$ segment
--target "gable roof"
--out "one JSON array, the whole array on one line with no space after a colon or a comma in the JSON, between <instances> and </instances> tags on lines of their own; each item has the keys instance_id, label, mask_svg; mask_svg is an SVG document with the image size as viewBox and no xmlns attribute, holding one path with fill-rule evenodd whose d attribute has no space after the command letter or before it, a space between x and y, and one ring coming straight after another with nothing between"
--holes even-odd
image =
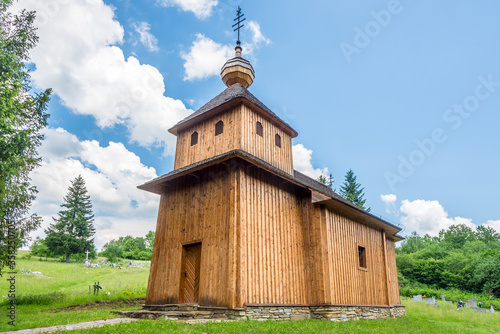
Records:
<instances>
[{"instance_id":1,"label":"gable roof","mask_svg":"<svg viewBox=\"0 0 500 334\"><path fill-rule=\"evenodd\" d=\"M249 104L258 112L269 118L293 138L297 136L297 132L264 104L240 84L235 84L225 89L225 90L221 93L190 115L179 122L167 131L175 135L181 130L189 126L202 119L207 118L240 102L245 102Z\"/></svg>"},{"instance_id":2,"label":"gable roof","mask_svg":"<svg viewBox=\"0 0 500 334\"><path fill-rule=\"evenodd\" d=\"M320 198L312 198L313 203L321 204L331 208L340 213L349 217L352 217L367 225L386 230L389 236L396 241L405 239L396 234L403 229L383 219L365 211L345 199L336 193L330 188L315 180L295 170L293 176L248 153L242 150L236 149L189 165L178 169L138 186L139 189L159 194L163 192L162 185L179 177L191 174L197 171L233 158L239 158L303 188L309 189L313 192L321 194Z\"/></svg>"}]
</instances>

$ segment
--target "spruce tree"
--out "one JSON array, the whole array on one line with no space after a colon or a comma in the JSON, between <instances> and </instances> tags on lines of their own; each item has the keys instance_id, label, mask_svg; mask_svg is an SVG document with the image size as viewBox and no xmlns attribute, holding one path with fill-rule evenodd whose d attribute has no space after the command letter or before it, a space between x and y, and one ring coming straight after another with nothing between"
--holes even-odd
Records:
<instances>
[{"instance_id":1,"label":"spruce tree","mask_svg":"<svg viewBox=\"0 0 500 334\"><path fill-rule=\"evenodd\" d=\"M47 235L45 242L49 250L54 253L60 255L66 255L66 262L69 262L69 258L70 254L81 254L88 250L93 253L95 252L94 241L92 237L95 233L92 204L86 188L84 179L80 175L73 180L67 194L64 198L64 203L61 205L62 209L58 213L59 218L54 218L54 223L45 231Z\"/></svg>"},{"instance_id":2,"label":"spruce tree","mask_svg":"<svg viewBox=\"0 0 500 334\"><path fill-rule=\"evenodd\" d=\"M333 175L330 173L328 177L324 176L325 175L320 175L317 180L319 182L331 188L333 188L334 178L333 180Z\"/></svg>"},{"instance_id":3,"label":"spruce tree","mask_svg":"<svg viewBox=\"0 0 500 334\"><path fill-rule=\"evenodd\" d=\"M346 174L344 183L339 190L340 195L349 201L365 211L370 212L371 208L366 209L364 205L365 205L366 199L364 199L364 188L361 188L361 184L356 182L356 177L351 168Z\"/></svg>"}]
</instances>

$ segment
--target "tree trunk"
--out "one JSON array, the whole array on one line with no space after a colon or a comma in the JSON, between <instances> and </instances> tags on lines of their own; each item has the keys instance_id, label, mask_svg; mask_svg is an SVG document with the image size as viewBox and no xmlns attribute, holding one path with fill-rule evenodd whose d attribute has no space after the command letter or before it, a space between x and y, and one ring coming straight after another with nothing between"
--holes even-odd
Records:
<instances>
[{"instance_id":1,"label":"tree trunk","mask_svg":"<svg viewBox=\"0 0 500 334\"><path fill-rule=\"evenodd\" d=\"M70 252L66 253L66 263L69 263L69 259L70 253L68 253Z\"/></svg>"}]
</instances>

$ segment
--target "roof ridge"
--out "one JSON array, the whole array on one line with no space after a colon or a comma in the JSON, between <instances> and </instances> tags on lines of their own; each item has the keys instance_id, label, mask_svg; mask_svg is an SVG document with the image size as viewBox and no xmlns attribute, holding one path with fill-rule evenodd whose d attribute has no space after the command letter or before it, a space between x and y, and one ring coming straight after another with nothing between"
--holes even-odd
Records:
<instances>
[{"instance_id":1,"label":"roof ridge","mask_svg":"<svg viewBox=\"0 0 500 334\"><path fill-rule=\"evenodd\" d=\"M175 134L179 126L200 116L237 98L243 98L257 106L286 127L291 131L297 135L296 131L286 122L277 115L246 88L240 84L237 83L229 87L191 114L177 123L171 128L168 131Z\"/></svg>"}]
</instances>

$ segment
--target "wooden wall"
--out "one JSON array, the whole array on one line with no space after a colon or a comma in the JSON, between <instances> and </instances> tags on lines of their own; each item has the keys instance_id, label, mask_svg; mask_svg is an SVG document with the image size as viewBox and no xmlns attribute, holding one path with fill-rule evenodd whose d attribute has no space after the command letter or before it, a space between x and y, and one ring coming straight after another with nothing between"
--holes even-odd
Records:
<instances>
[{"instance_id":1,"label":"wooden wall","mask_svg":"<svg viewBox=\"0 0 500 334\"><path fill-rule=\"evenodd\" d=\"M253 111L243 104L221 113L178 133L174 169L180 168L235 149L241 149L288 173L293 175L292 141L290 136L269 120ZM221 119L224 123L224 130L222 134L215 136L215 124ZM263 126L263 137L256 134L256 124L258 120ZM198 144L191 146L191 136L194 131L198 132ZM281 135L281 148L275 145L275 134Z\"/></svg>"},{"instance_id":2,"label":"wooden wall","mask_svg":"<svg viewBox=\"0 0 500 334\"><path fill-rule=\"evenodd\" d=\"M241 113L242 117L242 134L241 149L292 175L293 175L292 141L291 136L279 128L269 120L261 115L255 112L245 105L243 105ZM258 120L263 126L263 136L256 135L256 123ZM281 148L275 145L275 134L281 135Z\"/></svg>"},{"instance_id":3,"label":"wooden wall","mask_svg":"<svg viewBox=\"0 0 500 334\"><path fill-rule=\"evenodd\" d=\"M199 123L187 129L180 132L177 137L176 152L175 157L174 170L194 163L241 147L241 106L236 107ZM215 136L215 124L221 120L224 124L223 133L219 135ZM191 146L191 136L194 131L198 132L198 144Z\"/></svg>"},{"instance_id":4,"label":"wooden wall","mask_svg":"<svg viewBox=\"0 0 500 334\"><path fill-rule=\"evenodd\" d=\"M308 239L308 215L310 211L310 196L307 192L299 188L253 166L248 166L245 171L241 184L241 194L242 253L241 257L242 279L242 293L246 304L308 304L310 289L308 289L311 274L306 269L311 254L306 252Z\"/></svg>"},{"instance_id":5,"label":"wooden wall","mask_svg":"<svg viewBox=\"0 0 500 334\"><path fill-rule=\"evenodd\" d=\"M397 271L396 261L395 248L395 243L393 240L387 239L387 245L388 267L388 271L390 292L389 297L390 295L390 305L401 304L400 297L398 280Z\"/></svg>"},{"instance_id":6,"label":"wooden wall","mask_svg":"<svg viewBox=\"0 0 500 334\"><path fill-rule=\"evenodd\" d=\"M233 160L172 181L161 198L146 303L152 305L178 303L181 272L182 245L197 242L202 243L199 296L201 305L235 308L255 304L290 304L301 305L322 304L379 305L400 304L393 241L385 238L383 231L373 229L334 212L322 205L311 204L311 192L238 159ZM359 270L358 245L366 247L367 270Z\"/></svg>"},{"instance_id":7,"label":"wooden wall","mask_svg":"<svg viewBox=\"0 0 500 334\"><path fill-rule=\"evenodd\" d=\"M229 272L228 255L230 244L230 217L234 217L234 206L228 205L235 194L231 176L226 166L220 165L193 176L187 176L174 181L161 197L153 254L148 285L147 300L147 305L157 305L175 303L179 303L179 286L181 274L182 245L191 242L201 242L202 252L201 258L199 296L201 305L223 306L227 304L230 298L228 294L228 277L235 275Z\"/></svg>"},{"instance_id":8,"label":"wooden wall","mask_svg":"<svg viewBox=\"0 0 500 334\"><path fill-rule=\"evenodd\" d=\"M399 296L396 301L393 285L397 283L397 273L394 278L395 266L394 241L387 240L383 231L371 228L323 207L316 206L315 218L320 221L320 229L324 231L320 239L326 254L322 254L322 263L324 267L323 274L318 284L325 291L324 300L319 302L331 304L368 305L382 305L399 304ZM359 268L358 246L365 247L366 253L367 269Z\"/></svg>"}]
</instances>

